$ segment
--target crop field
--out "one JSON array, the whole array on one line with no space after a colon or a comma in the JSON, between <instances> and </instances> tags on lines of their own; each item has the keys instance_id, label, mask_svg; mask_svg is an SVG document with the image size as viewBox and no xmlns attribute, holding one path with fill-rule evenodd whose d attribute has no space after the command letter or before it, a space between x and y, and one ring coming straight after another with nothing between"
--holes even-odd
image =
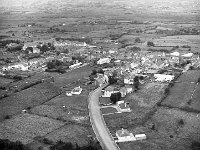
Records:
<instances>
[{"instance_id":1,"label":"crop field","mask_svg":"<svg viewBox=\"0 0 200 150\"><path fill-rule=\"evenodd\" d=\"M177 82L197 82L199 77L200 77L200 71L198 70L190 70L188 71L183 73L176 81Z\"/></svg>"},{"instance_id":2,"label":"crop field","mask_svg":"<svg viewBox=\"0 0 200 150\"><path fill-rule=\"evenodd\" d=\"M45 117L41 117L36 115L28 114L19 114L10 119L4 121L0 123L0 138L3 139L10 139L11 141L15 141L20 140L23 144L27 144L33 141L32 140L32 139L37 136L43 136L53 131L54 130L59 128L64 125L64 123L60 121L52 119Z\"/></svg>"},{"instance_id":3,"label":"crop field","mask_svg":"<svg viewBox=\"0 0 200 150\"><path fill-rule=\"evenodd\" d=\"M88 135L91 135L92 128L89 128L77 125L66 125L46 135L45 138L46 138L54 142L56 142L60 140L64 142L72 142L73 144L77 144L76 143L80 146L84 146L87 145L90 139L89 140Z\"/></svg>"},{"instance_id":4,"label":"crop field","mask_svg":"<svg viewBox=\"0 0 200 150\"><path fill-rule=\"evenodd\" d=\"M41 116L47 116L47 117L63 121L67 124L73 122L84 124L90 125L89 118L87 111L79 109L78 109L71 107L68 105L67 104L65 108L61 107L63 106L49 105L40 105L31 109L31 113Z\"/></svg>"},{"instance_id":5,"label":"crop field","mask_svg":"<svg viewBox=\"0 0 200 150\"><path fill-rule=\"evenodd\" d=\"M196 85L196 83L180 82L182 83L175 83L175 85L174 86L170 88L169 95L165 98L161 104L165 106L176 107L182 108L186 106L187 106L187 102L191 99L192 94Z\"/></svg>"},{"instance_id":6,"label":"crop field","mask_svg":"<svg viewBox=\"0 0 200 150\"><path fill-rule=\"evenodd\" d=\"M117 108L109 107L105 107L107 108L101 108L101 111L103 115L110 114L110 113L114 113L119 112L115 109Z\"/></svg>"},{"instance_id":7,"label":"crop field","mask_svg":"<svg viewBox=\"0 0 200 150\"><path fill-rule=\"evenodd\" d=\"M60 94L60 90L56 87L49 83L41 83L43 84L39 84L27 89L17 93L15 93L8 97L4 98L0 101L0 120L3 120L4 117L8 115L8 116L16 114L20 112L21 112L22 109L26 109L28 107L33 107L41 104Z\"/></svg>"}]
</instances>

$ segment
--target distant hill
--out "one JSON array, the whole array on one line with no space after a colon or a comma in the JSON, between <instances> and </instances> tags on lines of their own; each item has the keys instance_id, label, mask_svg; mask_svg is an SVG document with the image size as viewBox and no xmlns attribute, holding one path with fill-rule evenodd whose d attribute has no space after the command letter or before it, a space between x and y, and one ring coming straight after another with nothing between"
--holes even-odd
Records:
<instances>
[{"instance_id":1,"label":"distant hill","mask_svg":"<svg viewBox=\"0 0 200 150\"><path fill-rule=\"evenodd\" d=\"M0 0L0 6L1 6L0 10L10 10L14 11L15 9L18 10L22 10L26 9L38 11L46 9L50 9L52 10L56 9L58 11L59 8L67 7L71 6L88 7L98 7L98 8L106 6L113 6L109 8L119 7L135 11L149 13L163 13L186 14L190 13L193 14L200 15L200 0Z\"/></svg>"}]
</instances>

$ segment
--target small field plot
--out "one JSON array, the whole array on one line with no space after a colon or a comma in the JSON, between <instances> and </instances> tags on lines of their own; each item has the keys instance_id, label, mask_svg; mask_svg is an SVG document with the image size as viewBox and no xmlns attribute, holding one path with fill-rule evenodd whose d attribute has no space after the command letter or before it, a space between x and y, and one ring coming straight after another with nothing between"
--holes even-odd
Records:
<instances>
[{"instance_id":1,"label":"small field plot","mask_svg":"<svg viewBox=\"0 0 200 150\"><path fill-rule=\"evenodd\" d=\"M31 113L36 114L42 116L46 116L55 119L63 121L66 123L71 123L73 121L79 123L85 124L85 123L89 124L89 117L87 112L83 110L80 110L72 108L69 106L67 106L64 108L60 106L52 105L39 105L41 106L37 106L31 109Z\"/></svg>"},{"instance_id":2,"label":"small field plot","mask_svg":"<svg viewBox=\"0 0 200 150\"><path fill-rule=\"evenodd\" d=\"M99 103L102 104L106 105L111 103L111 102L110 98L102 97L99 98Z\"/></svg>"},{"instance_id":3,"label":"small field plot","mask_svg":"<svg viewBox=\"0 0 200 150\"><path fill-rule=\"evenodd\" d=\"M0 78L0 86L3 86L8 84L14 81L14 80L1 77Z\"/></svg>"},{"instance_id":4,"label":"small field plot","mask_svg":"<svg viewBox=\"0 0 200 150\"><path fill-rule=\"evenodd\" d=\"M55 83L54 81L54 85L61 87L65 86L70 83L72 83L72 82L82 78L89 75L92 71L92 67L88 66L84 66L84 67L79 68L68 72L59 76L54 79Z\"/></svg>"},{"instance_id":5,"label":"small field plot","mask_svg":"<svg viewBox=\"0 0 200 150\"><path fill-rule=\"evenodd\" d=\"M74 144L76 144L76 143L80 146L84 146L88 144L89 140L89 138L87 136L91 134L90 131L91 133L90 129L89 129L86 127L81 126L77 125L66 125L52 132L45 136L45 138L46 138L54 142L56 142L60 140L64 142L70 142Z\"/></svg>"},{"instance_id":6,"label":"small field plot","mask_svg":"<svg viewBox=\"0 0 200 150\"><path fill-rule=\"evenodd\" d=\"M13 141L17 141L18 140L24 143L25 144L32 142L32 138L36 137L37 136L43 136L64 125L65 124L57 120L52 119L45 117L41 117L36 115L28 114L21 114L16 116L15 116L12 118L4 121L0 123L0 138L3 139L8 139Z\"/></svg>"},{"instance_id":7,"label":"small field plot","mask_svg":"<svg viewBox=\"0 0 200 150\"><path fill-rule=\"evenodd\" d=\"M149 82L151 83L148 83L143 87L135 93L133 93L129 95L125 98L125 101L129 102L131 110L135 110L139 108L152 108L158 103L161 101L164 93L165 88L166 90L167 84L165 83Z\"/></svg>"},{"instance_id":8,"label":"small field plot","mask_svg":"<svg viewBox=\"0 0 200 150\"><path fill-rule=\"evenodd\" d=\"M103 115L110 114L112 114L118 112L116 109L116 108L111 107L107 107L105 108L101 108L101 111Z\"/></svg>"},{"instance_id":9,"label":"small field plot","mask_svg":"<svg viewBox=\"0 0 200 150\"><path fill-rule=\"evenodd\" d=\"M80 95L67 96L64 94L61 95L56 97L45 103L47 105L52 105L61 106L65 105L65 106L78 109L83 110L87 110L88 108L87 98L89 97L85 96L78 96Z\"/></svg>"},{"instance_id":10,"label":"small field plot","mask_svg":"<svg viewBox=\"0 0 200 150\"><path fill-rule=\"evenodd\" d=\"M27 89L17 93L15 93L8 97L4 98L0 101L0 120L1 120L6 116L14 115L15 114L21 112L22 109L26 109L28 107L33 107L41 104L60 94L60 90L56 87L49 83L41 83L43 84L39 84Z\"/></svg>"},{"instance_id":11,"label":"small field plot","mask_svg":"<svg viewBox=\"0 0 200 150\"><path fill-rule=\"evenodd\" d=\"M198 70L191 70L186 72L185 72L175 81L180 82L197 82L199 77L200 77L200 71Z\"/></svg>"},{"instance_id":12,"label":"small field plot","mask_svg":"<svg viewBox=\"0 0 200 150\"><path fill-rule=\"evenodd\" d=\"M200 84L197 85L199 86L197 86L192 99L191 103L189 107L200 112Z\"/></svg>"},{"instance_id":13,"label":"small field plot","mask_svg":"<svg viewBox=\"0 0 200 150\"><path fill-rule=\"evenodd\" d=\"M200 130L199 126L200 122L200 117L198 114L194 113L189 113L185 111L182 111L178 109L169 109L164 107L160 107L157 111L146 123L146 125L151 124L155 124L154 129L158 131L158 132L166 135L166 137L170 137L184 138L182 139L187 138L191 140L193 140L200 141Z\"/></svg>"},{"instance_id":14,"label":"small field plot","mask_svg":"<svg viewBox=\"0 0 200 150\"><path fill-rule=\"evenodd\" d=\"M174 86L170 88L169 94L165 100L164 98L164 100L161 104L165 106L176 107L182 108L186 106L188 101L189 101L196 85L196 83L193 83L183 82L181 83L175 83L175 85Z\"/></svg>"}]
</instances>

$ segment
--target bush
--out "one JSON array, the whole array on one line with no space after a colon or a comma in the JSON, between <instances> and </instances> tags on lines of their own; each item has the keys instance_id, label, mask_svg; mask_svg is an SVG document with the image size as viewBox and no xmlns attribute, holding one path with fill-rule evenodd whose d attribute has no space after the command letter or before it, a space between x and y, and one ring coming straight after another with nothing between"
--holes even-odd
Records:
<instances>
[{"instance_id":1,"label":"bush","mask_svg":"<svg viewBox=\"0 0 200 150\"><path fill-rule=\"evenodd\" d=\"M43 141L44 144L52 145L53 143L54 142L46 138L44 138Z\"/></svg>"},{"instance_id":2,"label":"bush","mask_svg":"<svg viewBox=\"0 0 200 150\"><path fill-rule=\"evenodd\" d=\"M200 142L194 141L192 141L191 146L192 150L200 150Z\"/></svg>"},{"instance_id":3,"label":"bush","mask_svg":"<svg viewBox=\"0 0 200 150\"><path fill-rule=\"evenodd\" d=\"M148 47L153 46L154 46L156 45L152 42L148 41L147 44Z\"/></svg>"},{"instance_id":4,"label":"bush","mask_svg":"<svg viewBox=\"0 0 200 150\"><path fill-rule=\"evenodd\" d=\"M135 40L136 43L140 43L141 41L141 40L138 36Z\"/></svg>"},{"instance_id":5,"label":"bush","mask_svg":"<svg viewBox=\"0 0 200 150\"><path fill-rule=\"evenodd\" d=\"M3 118L6 119L10 119L10 116L7 115Z\"/></svg>"},{"instance_id":6,"label":"bush","mask_svg":"<svg viewBox=\"0 0 200 150\"><path fill-rule=\"evenodd\" d=\"M7 139L0 139L0 144L1 150L29 150L29 148L25 146L20 142L18 141L14 142L10 141Z\"/></svg>"}]
</instances>

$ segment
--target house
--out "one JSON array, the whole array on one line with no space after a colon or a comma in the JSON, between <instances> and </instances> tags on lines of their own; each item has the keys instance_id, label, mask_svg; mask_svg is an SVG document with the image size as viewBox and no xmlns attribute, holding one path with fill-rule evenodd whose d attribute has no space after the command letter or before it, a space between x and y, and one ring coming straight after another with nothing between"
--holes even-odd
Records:
<instances>
[{"instance_id":1,"label":"house","mask_svg":"<svg viewBox=\"0 0 200 150\"><path fill-rule=\"evenodd\" d=\"M120 89L121 97L125 97L127 93L127 89L124 87L123 87Z\"/></svg>"},{"instance_id":2,"label":"house","mask_svg":"<svg viewBox=\"0 0 200 150\"><path fill-rule=\"evenodd\" d=\"M110 58L102 58L96 62L98 63L96 64L101 64L99 65L106 63L110 63Z\"/></svg>"},{"instance_id":3,"label":"house","mask_svg":"<svg viewBox=\"0 0 200 150\"><path fill-rule=\"evenodd\" d=\"M74 64L68 67L71 69L76 68L82 65L81 61L80 63L79 63Z\"/></svg>"},{"instance_id":4,"label":"house","mask_svg":"<svg viewBox=\"0 0 200 150\"><path fill-rule=\"evenodd\" d=\"M135 135L136 140L143 140L147 138L145 134L139 134Z\"/></svg>"},{"instance_id":5,"label":"house","mask_svg":"<svg viewBox=\"0 0 200 150\"><path fill-rule=\"evenodd\" d=\"M114 90L116 89L112 86L109 86L104 89L106 90L102 90L103 94L102 97L110 97L111 95L111 94L119 92L118 90Z\"/></svg>"},{"instance_id":6,"label":"house","mask_svg":"<svg viewBox=\"0 0 200 150\"><path fill-rule=\"evenodd\" d=\"M75 87L71 92L71 93L76 95L80 95L82 91L82 89L79 85L78 87Z\"/></svg>"},{"instance_id":7,"label":"house","mask_svg":"<svg viewBox=\"0 0 200 150\"><path fill-rule=\"evenodd\" d=\"M122 129L117 131L116 133L116 137L118 138L117 142L125 142L132 141L136 141L136 139L132 133L130 133L127 129L123 129L122 127Z\"/></svg>"},{"instance_id":8,"label":"house","mask_svg":"<svg viewBox=\"0 0 200 150\"><path fill-rule=\"evenodd\" d=\"M174 79L174 76L172 75L158 74L154 74L154 76L156 79L156 81L165 82L166 81L170 81Z\"/></svg>"},{"instance_id":9,"label":"house","mask_svg":"<svg viewBox=\"0 0 200 150\"><path fill-rule=\"evenodd\" d=\"M125 86L127 93L128 95L128 93L132 93L133 91L133 87L129 85L125 85Z\"/></svg>"},{"instance_id":10,"label":"house","mask_svg":"<svg viewBox=\"0 0 200 150\"><path fill-rule=\"evenodd\" d=\"M118 100L117 105L119 108L121 112L131 112L131 110L127 102L126 104L124 101L119 101Z\"/></svg>"},{"instance_id":11,"label":"house","mask_svg":"<svg viewBox=\"0 0 200 150\"><path fill-rule=\"evenodd\" d=\"M31 53L40 53L40 49L39 49L35 47L33 47L33 52Z\"/></svg>"}]
</instances>

